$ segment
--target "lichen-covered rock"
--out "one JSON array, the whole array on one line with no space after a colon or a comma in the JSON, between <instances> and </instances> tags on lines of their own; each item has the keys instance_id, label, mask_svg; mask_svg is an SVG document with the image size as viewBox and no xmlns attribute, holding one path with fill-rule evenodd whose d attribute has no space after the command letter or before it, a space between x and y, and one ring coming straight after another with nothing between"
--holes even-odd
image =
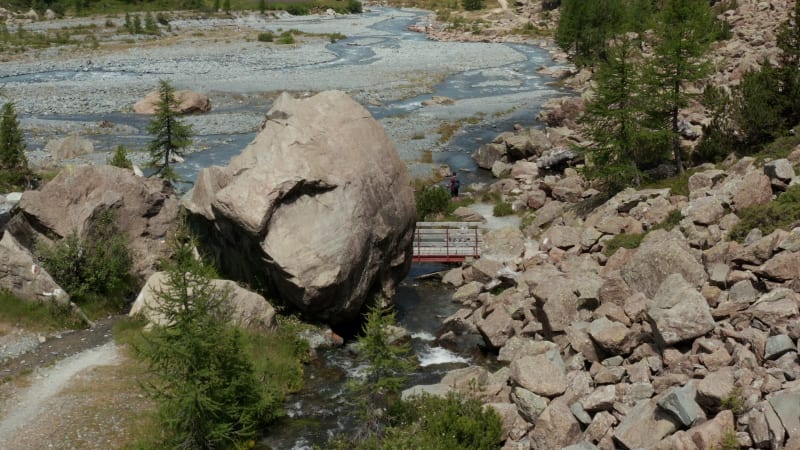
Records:
<instances>
[{"instance_id":1,"label":"lichen-covered rock","mask_svg":"<svg viewBox=\"0 0 800 450\"><path fill-rule=\"evenodd\" d=\"M672 274L664 281L648 306L647 313L654 326L654 330L664 344L671 345L704 335L714 329L715 324L707 303L701 294L679 274Z\"/></svg>"}]
</instances>

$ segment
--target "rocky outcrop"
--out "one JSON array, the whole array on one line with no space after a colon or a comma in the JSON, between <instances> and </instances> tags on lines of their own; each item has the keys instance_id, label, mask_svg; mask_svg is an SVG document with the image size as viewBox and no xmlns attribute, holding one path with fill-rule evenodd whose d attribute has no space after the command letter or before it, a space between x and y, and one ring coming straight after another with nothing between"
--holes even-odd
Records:
<instances>
[{"instance_id":1,"label":"rocky outcrop","mask_svg":"<svg viewBox=\"0 0 800 450\"><path fill-rule=\"evenodd\" d=\"M408 271L416 212L409 176L391 141L382 128L365 109L341 92L328 91L306 99L294 99L285 93L276 100L260 133L226 168L210 167L201 171L192 192L185 203L211 252L227 275L263 289L293 305L306 314L333 324L342 324L356 318L365 300L375 293L389 294Z\"/></svg>"},{"instance_id":2,"label":"rocky outcrop","mask_svg":"<svg viewBox=\"0 0 800 450\"><path fill-rule=\"evenodd\" d=\"M211 287L220 298L225 300L224 304L227 308L230 315L230 322L239 327L259 332L265 332L273 330L276 325L276 311L265 298L258 294L243 288L229 280L214 279L210 281ZM155 272L147 281L134 302L129 313L130 316L143 315L149 322L159 325L167 325L165 318L161 310L165 307L158 294L168 290L167 283L170 275L165 272Z\"/></svg>"},{"instance_id":3,"label":"rocky outcrop","mask_svg":"<svg viewBox=\"0 0 800 450\"><path fill-rule=\"evenodd\" d=\"M7 290L18 298L29 301L54 302L64 305L69 305L69 297L65 292L38 263L30 252L21 245L17 241L10 233L4 232L0 241L0 291Z\"/></svg>"},{"instance_id":4,"label":"rocky outcrop","mask_svg":"<svg viewBox=\"0 0 800 450\"><path fill-rule=\"evenodd\" d=\"M204 113L211 110L211 103L209 99L206 95L186 90L179 90L174 93L178 105L171 109L177 113L183 114ZM135 103L133 107L135 113L152 115L156 112L160 99L158 91L151 91L143 99Z\"/></svg>"},{"instance_id":5,"label":"rocky outcrop","mask_svg":"<svg viewBox=\"0 0 800 450\"><path fill-rule=\"evenodd\" d=\"M164 240L175 225L178 216L179 204L169 183L163 180L136 177L132 171L109 166L82 166L63 170L40 190L24 192L18 205L19 211L7 225L7 229L23 246L32 249L36 241L64 237L75 231L79 236L85 236L92 222L107 211L113 211L117 228L127 235L134 262L134 271L144 279L152 273L157 262L167 252Z\"/></svg>"}]
</instances>

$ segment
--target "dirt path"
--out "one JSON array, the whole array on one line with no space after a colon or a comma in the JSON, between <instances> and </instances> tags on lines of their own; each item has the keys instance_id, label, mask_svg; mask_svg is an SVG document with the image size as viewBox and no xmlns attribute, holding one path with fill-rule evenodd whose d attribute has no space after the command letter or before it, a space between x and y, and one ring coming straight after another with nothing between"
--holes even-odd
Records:
<instances>
[{"instance_id":1,"label":"dirt path","mask_svg":"<svg viewBox=\"0 0 800 450\"><path fill-rule=\"evenodd\" d=\"M120 360L120 355L116 345L112 341L102 345L82 352L78 354L60 361L53 366L38 373L30 386L22 389L14 395L5 404L0 422L0 448L21 448L19 440L23 434L18 430L28 424L36 422L38 417L46 412L51 407L51 400L70 384L73 378L82 371L97 366L116 365Z\"/></svg>"}]
</instances>

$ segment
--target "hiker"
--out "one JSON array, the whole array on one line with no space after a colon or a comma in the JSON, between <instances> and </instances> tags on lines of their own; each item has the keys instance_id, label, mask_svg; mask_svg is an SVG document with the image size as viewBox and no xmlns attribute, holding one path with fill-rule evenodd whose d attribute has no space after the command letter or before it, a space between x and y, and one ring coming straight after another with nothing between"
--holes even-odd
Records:
<instances>
[{"instance_id":1,"label":"hiker","mask_svg":"<svg viewBox=\"0 0 800 450\"><path fill-rule=\"evenodd\" d=\"M458 197L459 193L460 183L456 175L453 175L450 181L450 189L451 197Z\"/></svg>"}]
</instances>

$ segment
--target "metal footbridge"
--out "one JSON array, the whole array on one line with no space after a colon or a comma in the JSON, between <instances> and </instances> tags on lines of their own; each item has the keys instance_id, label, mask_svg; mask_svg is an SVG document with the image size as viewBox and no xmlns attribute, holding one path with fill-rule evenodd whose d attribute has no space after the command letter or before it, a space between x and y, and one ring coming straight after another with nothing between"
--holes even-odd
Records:
<instances>
[{"instance_id":1,"label":"metal footbridge","mask_svg":"<svg viewBox=\"0 0 800 450\"><path fill-rule=\"evenodd\" d=\"M468 259L474 259L479 258L483 241L482 232L483 228L482 224L473 222L417 222L413 247L413 263L458 263Z\"/></svg>"}]
</instances>

